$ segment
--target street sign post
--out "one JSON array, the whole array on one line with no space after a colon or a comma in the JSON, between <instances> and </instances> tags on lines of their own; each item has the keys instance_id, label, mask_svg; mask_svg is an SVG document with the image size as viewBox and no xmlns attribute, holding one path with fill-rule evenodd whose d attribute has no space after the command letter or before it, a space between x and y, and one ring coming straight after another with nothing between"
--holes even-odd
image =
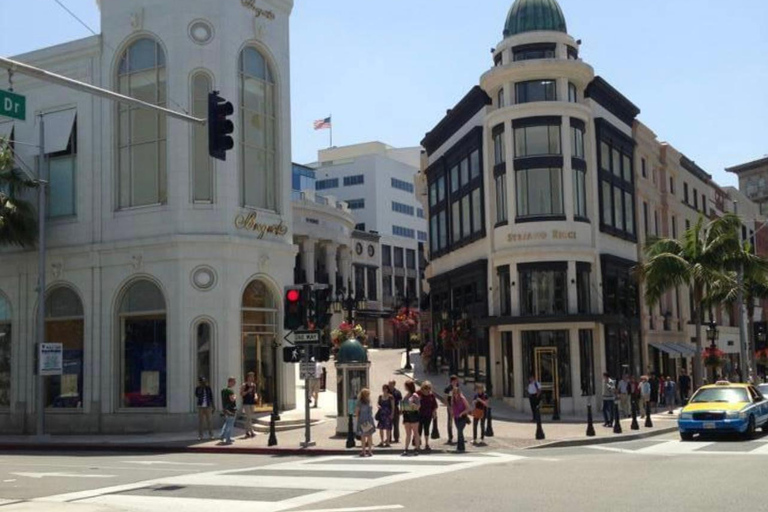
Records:
<instances>
[{"instance_id":1,"label":"street sign post","mask_svg":"<svg viewBox=\"0 0 768 512\"><path fill-rule=\"evenodd\" d=\"M26 118L26 97L6 90L0 90L0 116L8 117L24 121Z\"/></svg>"},{"instance_id":2,"label":"street sign post","mask_svg":"<svg viewBox=\"0 0 768 512\"><path fill-rule=\"evenodd\" d=\"M299 370L300 370L300 379L304 380L315 379L315 362L301 362Z\"/></svg>"},{"instance_id":3,"label":"street sign post","mask_svg":"<svg viewBox=\"0 0 768 512\"><path fill-rule=\"evenodd\" d=\"M312 331L294 331L294 344L299 345L310 345L319 344L320 339L320 335L319 331L316 330Z\"/></svg>"}]
</instances>

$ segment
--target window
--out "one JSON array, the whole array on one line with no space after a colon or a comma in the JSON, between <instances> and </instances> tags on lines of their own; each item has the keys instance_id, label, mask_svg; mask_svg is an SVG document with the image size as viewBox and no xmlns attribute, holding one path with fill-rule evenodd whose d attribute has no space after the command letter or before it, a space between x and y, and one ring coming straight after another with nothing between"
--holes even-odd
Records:
<instances>
[{"instance_id":1,"label":"window","mask_svg":"<svg viewBox=\"0 0 768 512\"><path fill-rule=\"evenodd\" d=\"M569 81L568 88L568 101L572 103L578 103L578 94L576 85L570 82Z\"/></svg>"},{"instance_id":2,"label":"window","mask_svg":"<svg viewBox=\"0 0 768 512\"><path fill-rule=\"evenodd\" d=\"M515 392L515 381L514 374L513 353L512 333L507 331L501 333L502 363L502 369L503 373L502 377L503 385L503 395L506 397L513 397Z\"/></svg>"},{"instance_id":3,"label":"window","mask_svg":"<svg viewBox=\"0 0 768 512\"><path fill-rule=\"evenodd\" d=\"M643 202L643 210L644 232L647 241L650 237L649 210L649 206L647 202Z\"/></svg>"},{"instance_id":4,"label":"window","mask_svg":"<svg viewBox=\"0 0 768 512\"><path fill-rule=\"evenodd\" d=\"M393 228L393 235L401 237L415 239L415 231L416 230L400 226L393 225L392 230Z\"/></svg>"},{"instance_id":5,"label":"window","mask_svg":"<svg viewBox=\"0 0 768 512\"><path fill-rule=\"evenodd\" d=\"M46 340L63 344L63 374L49 377L46 381L45 392L45 401L46 407L62 408L82 408L83 404L84 320L82 303L79 297L72 289L65 287L58 287L48 293L46 300L45 323Z\"/></svg>"},{"instance_id":6,"label":"window","mask_svg":"<svg viewBox=\"0 0 768 512\"><path fill-rule=\"evenodd\" d=\"M565 331L522 331L522 344L523 370L526 375L536 375L534 367L535 361L535 349L541 347L551 347L556 349L556 356L551 365L557 365L556 369L559 383L559 394L560 398L572 396L569 332ZM553 372L555 368L551 367L549 371Z\"/></svg>"},{"instance_id":7,"label":"window","mask_svg":"<svg viewBox=\"0 0 768 512\"><path fill-rule=\"evenodd\" d=\"M603 121L596 124L598 131L599 146L600 178L601 230L619 237L634 240L635 234L634 187L632 160L634 142L623 134Z\"/></svg>"},{"instance_id":8,"label":"window","mask_svg":"<svg viewBox=\"0 0 768 512\"><path fill-rule=\"evenodd\" d=\"M404 268L404 249L401 247L394 247L394 266L397 268Z\"/></svg>"},{"instance_id":9,"label":"window","mask_svg":"<svg viewBox=\"0 0 768 512\"><path fill-rule=\"evenodd\" d=\"M517 83L515 85L516 103L520 104L529 102L550 101L557 101L556 90L556 84L555 80L536 80Z\"/></svg>"},{"instance_id":10,"label":"window","mask_svg":"<svg viewBox=\"0 0 768 512\"><path fill-rule=\"evenodd\" d=\"M548 263L543 265L533 264L522 264L518 266L521 284L520 288L521 314L527 316L567 314L567 263Z\"/></svg>"},{"instance_id":11,"label":"window","mask_svg":"<svg viewBox=\"0 0 768 512\"><path fill-rule=\"evenodd\" d=\"M392 275L384 275L382 279L383 294L383 298L392 298Z\"/></svg>"},{"instance_id":12,"label":"window","mask_svg":"<svg viewBox=\"0 0 768 512\"><path fill-rule=\"evenodd\" d=\"M249 371L256 374L257 395L261 405L270 407L277 397L277 390L273 387L274 377L277 370L274 364L274 345L276 338L278 314L275 298L264 282L256 280L249 283L242 296L241 317L241 342L242 380Z\"/></svg>"},{"instance_id":13,"label":"window","mask_svg":"<svg viewBox=\"0 0 768 512\"><path fill-rule=\"evenodd\" d=\"M415 269L416 267L416 253L414 249L406 249L406 268L411 269Z\"/></svg>"},{"instance_id":14,"label":"window","mask_svg":"<svg viewBox=\"0 0 768 512\"><path fill-rule=\"evenodd\" d=\"M694 209L698 210L698 196L697 189L695 188L693 188L693 205Z\"/></svg>"},{"instance_id":15,"label":"window","mask_svg":"<svg viewBox=\"0 0 768 512\"><path fill-rule=\"evenodd\" d=\"M74 121L70 126L70 135L63 143L64 148L53 148L55 152L48 154L48 174L47 217L54 218L72 217L76 215L76 171L77 149L77 125ZM48 150L48 139L46 135L46 150ZM70 111L73 120L75 111Z\"/></svg>"},{"instance_id":16,"label":"window","mask_svg":"<svg viewBox=\"0 0 768 512\"><path fill-rule=\"evenodd\" d=\"M377 285L377 269L373 267L366 268L367 278L367 287L366 298L371 301L375 301L378 300Z\"/></svg>"},{"instance_id":17,"label":"window","mask_svg":"<svg viewBox=\"0 0 768 512\"><path fill-rule=\"evenodd\" d=\"M593 396L595 393L595 376L594 361L593 338L593 330L583 329L579 331L579 353L581 384L581 392L582 396Z\"/></svg>"},{"instance_id":18,"label":"window","mask_svg":"<svg viewBox=\"0 0 768 512\"><path fill-rule=\"evenodd\" d=\"M706 216L707 210L707 206L706 197L703 193L702 196L702 211Z\"/></svg>"},{"instance_id":19,"label":"window","mask_svg":"<svg viewBox=\"0 0 768 512\"><path fill-rule=\"evenodd\" d=\"M504 138L504 125L502 124L493 128L492 133L494 152L494 165L497 166L505 163L506 159L506 154Z\"/></svg>"},{"instance_id":20,"label":"window","mask_svg":"<svg viewBox=\"0 0 768 512\"><path fill-rule=\"evenodd\" d=\"M571 145L572 157L584 160L585 158L585 146L584 141L585 131L583 125L575 123L574 124L572 119L571 130Z\"/></svg>"},{"instance_id":21,"label":"window","mask_svg":"<svg viewBox=\"0 0 768 512\"><path fill-rule=\"evenodd\" d=\"M366 224L364 223L359 223L355 225L355 230L361 231L365 231L366 229Z\"/></svg>"},{"instance_id":22,"label":"window","mask_svg":"<svg viewBox=\"0 0 768 512\"><path fill-rule=\"evenodd\" d=\"M166 303L163 294L155 284L147 280L139 280L131 284L123 294L118 311L118 323L120 327L121 387L122 407L131 408L148 408L167 407L167 368Z\"/></svg>"},{"instance_id":23,"label":"window","mask_svg":"<svg viewBox=\"0 0 768 512\"><path fill-rule=\"evenodd\" d=\"M669 181L669 190L670 194L675 195L675 184L674 177L670 176Z\"/></svg>"},{"instance_id":24,"label":"window","mask_svg":"<svg viewBox=\"0 0 768 512\"><path fill-rule=\"evenodd\" d=\"M11 354L12 342L11 337L12 333L11 328L11 316L10 305L7 299L0 292L0 408L6 408L10 407L11 383Z\"/></svg>"},{"instance_id":25,"label":"window","mask_svg":"<svg viewBox=\"0 0 768 512\"><path fill-rule=\"evenodd\" d=\"M403 214L411 216L415 215L414 214L414 207L401 203L393 201L391 204L392 211Z\"/></svg>"},{"instance_id":26,"label":"window","mask_svg":"<svg viewBox=\"0 0 768 512\"><path fill-rule=\"evenodd\" d=\"M494 66L498 66L502 65L502 55L500 52L493 56L495 57L493 58L494 62Z\"/></svg>"},{"instance_id":27,"label":"window","mask_svg":"<svg viewBox=\"0 0 768 512\"><path fill-rule=\"evenodd\" d=\"M659 214L658 210L654 210L654 235L658 237L660 234L659 218Z\"/></svg>"},{"instance_id":28,"label":"window","mask_svg":"<svg viewBox=\"0 0 768 512\"><path fill-rule=\"evenodd\" d=\"M570 60L578 60L578 50L575 48L571 46L567 46L567 59Z\"/></svg>"},{"instance_id":29,"label":"window","mask_svg":"<svg viewBox=\"0 0 768 512\"><path fill-rule=\"evenodd\" d=\"M510 267L507 265L498 267L497 272L498 278L499 300L499 316L511 316L511 290Z\"/></svg>"},{"instance_id":30,"label":"window","mask_svg":"<svg viewBox=\"0 0 768 512\"><path fill-rule=\"evenodd\" d=\"M520 46L512 48L513 61L518 61L540 59L552 59L556 57L556 44L532 44L530 45Z\"/></svg>"},{"instance_id":31,"label":"window","mask_svg":"<svg viewBox=\"0 0 768 512\"><path fill-rule=\"evenodd\" d=\"M381 245L382 261L382 266L388 267L392 266L392 261L391 246L387 245Z\"/></svg>"},{"instance_id":32,"label":"window","mask_svg":"<svg viewBox=\"0 0 768 512\"><path fill-rule=\"evenodd\" d=\"M677 239L677 218L674 216L671 217L671 221L672 235L673 239Z\"/></svg>"},{"instance_id":33,"label":"window","mask_svg":"<svg viewBox=\"0 0 768 512\"><path fill-rule=\"evenodd\" d=\"M574 194L574 217L580 219L588 220L587 199L587 190L586 171L581 169L573 169L574 182L573 186Z\"/></svg>"},{"instance_id":34,"label":"window","mask_svg":"<svg viewBox=\"0 0 768 512\"><path fill-rule=\"evenodd\" d=\"M495 180L496 200L496 220L497 224L507 223L508 219L508 207L507 196L506 177L506 173L496 175Z\"/></svg>"},{"instance_id":35,"label":"window","mask_svg":"<svg viewBox=\"0 0 768 512\"><path fill-rule=\"evenodd\" d=\"M167 203L166 116L157 112L120 103L117 107L117 136L118 146L117 169L118 209ZM159 106L166 106L166 66L163 48L151 38L141 38L131 44L122 55L118 68L117 87L119 93Z\"/></svg>"},{"instance_id":36,"label":"window","mask_svg":"<svg viewBox=\"0 0 768 512\"><path fill-rule=\"evenodd\" d=\"M558 168L543 168L539 169L526 169L516 171L517 191L517 214L518 218L550 216L556 217L564 215L562 180L562 170Z\"/></svg>"},{"instance_id":37,"label":"window","mask_svg":"<svg viewBox=\"0 0 768 512\"><path fill-rule=\"evenodd\" d=\"M425 217L425 213L423 209L421 208L417 208L416 211L417 218L424 219Z\"/></svg>"},{"instance_id":38,"label":"window","mask_svg":"<svg viewBox=\"0 0 768 512\"><path fill-rule=\"evenodd\" d=\"M315 190L325 190L327 189L338 188L339 184L338 178L331 178L329 179L317 180L315 184Z\"/></svg>"},{"instance_id":39,"label":"window","mask_svg":"<svg viewBox=\"0 0 768 512\"><path fill-rule=\"evenodd\" d=\"M500 88L497 94L497 108L502 108L505 106L504 95L504 87Z\"/></svg>"},{"instance_id":40,"label":"window","mask_svg":"<svg viewBox=\"0 0 768 512\"><path fill-rule=\"evenodd\" d=\"M192 125L192 135L193 147L192 151L193 187L193 202L213 202L213 162L208 153L208 130L206 125ZM202 71L192 75L192 115L199 118L206 118L208 114L208 95L212 90L212 84L210 76Z\"/></svg>"},{"instance_id":41,"label":"window","mask_svg":"<svg viewBox=\"0 0 768 512\"><path fill-rule=\"evenodd\" d=\"M204 377L209 383L214 382L212 372L212 361L211 357L212 351L212 328L210 323L205 321L198 324L196 330L196 378Z\"/></svg>"},{"instance_id":42,"label":"window","mask_svg":"<svg viewBox=\"0 0 768 512\"><path fill-rule=\"evenodd\" d=\"M543 155L557 155L561 154L560 134L560 125L559 118L545 118L539 121L534 118L531 122L521 125L517 122L514 129L515 147L515 158Z\"/></svg>"},{"instance_id":43,"label":"window","mask_svg":"<svg viewBox=\"0 0 768 512\"><path fill-rule=\"evenodd\" d=\"M414 193L414 187L413 183L411 183L401 180L395 178L391 178L391 186L396 189L404 191L410 193Z\"/></svg>"},{"instance_id":44,"label":"window","mask_svg":"<svg viewBox=\"0 0 768 512\"><path fill-rule=\"evenodd\" d=\"M405 296L405 282L403 276L395 276L394 280L395 288L395 297L400 298Z\"/></svg>"},{"instance_id":45,"label":"window","mask_svg":"<svg viewBox=\"0 0 768 512\"><path fill-rule=\"evenodd\" d=\"M641 173L643 178L647 178L647 175L646 162L645 158L641 158Z\"/></svg>"},{"instance_id":46,"label":"window","mask_svg":"<svg viewBox=\"0 0 768 512\"><path fill-rule=\"evenodd\" d=\"M411 298L415 298L417 297L416 288L416 279L414 278L408 278L407 280L406 297Z\"/></svg>"},{"instance_id":47,"label":"window","mask_svg":"<svg viewBox=\"0 0 768 512\"><path fill-rule=\"evenodd\" d=\"M689 193L688 184L686 183L684 183L684 203L688 204L689 202Z\"/></svg>"},{"instance_id":48,"label":"window","mask_svg":"<svg viewBox=\"0 0 768 512\"><path fill-rule=\"evenodd\" d=\"M428 241L428 233L423 231L418 231L417 234L418 240L422 242L424 242Z\"/></svg>"},{"instance_id":49,"label":"window","mask_svg":"<svg viewBox=\"0 0 768 512\"><path fill-rule=\"evenodd\" d=\"M578 312L581 314L587 314L591 312L591 265L587 263L577 262L576 265L576 274L577 302Z\"/></svg>"},{"instance_id":50,"label":"window","mask_svg":"<svg viewBox=\"0 0 768 512\"><path fill-rule=\"evenodd\" d=\"M365 201L364 197L359 199L354 199L348 200L346 201L349 209L353 210L364 209L365 207Z\"/></svg>"},{"instance_id":51,"label":"window","mask_svg":"<svg viewBox=\"0 0 768 512\"><path fill-rule=\"evenodd\" d=\"M277 210L277 163L276 159L277 141L275 84L271 67L262 54L254 48L248 47L241 52L240 63L240 80L241 102L240 120L241 132L241 170L243 178L243 206L250 207Z\"/></svg>"},{"instance_id":52,"label":"window","mask_svg":"<svg viewBox=\"0 0 768 512\"><path fill-rule=\"evenodd\" d=\"M346 186L351 186L364 184L364 175L355 175L351 176L345 176L343 179L343 184L346 188Z\"/></svg>"}]
</instances>

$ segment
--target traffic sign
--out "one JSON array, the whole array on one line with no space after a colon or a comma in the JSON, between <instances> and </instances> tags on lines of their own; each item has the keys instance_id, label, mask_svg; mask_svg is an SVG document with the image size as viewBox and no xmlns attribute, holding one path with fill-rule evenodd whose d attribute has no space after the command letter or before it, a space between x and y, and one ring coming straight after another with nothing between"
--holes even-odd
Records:
<instances>
[{"instance_id":1,"label":"traffic sign","mask_svg":"<svg viewBox=\"0 0 768 512\"><path fill-rule=\"evenodd\" d=\"M319 343L320 339L320 335L319 331L316 330L312 331L294 331L294 343L307 345L308 344L315 344Z\"/></svg>"},{"instance_id":2,"label":"traffic sign","mask_svg":"<svg viewBox=\"0 0 768 512\"><path fill-rule=\"evenodd\" d=\"M315 369L317 364L313 362L300 362L300 379L305 380L312 379L316 378Z\"/></svg>"},{"instance_id":3,"label":"traffic sign","mask_svg":"<svg viewBox=\"0 0 768 512\"><path fill-rule=\"evenodd\" d=\"M285 363L298 363L302 360L303 356L303 350L299 347L283 347L283 359Z\"/></svg>"},{"instance_id":4,"label":"traffic sign","mask_svg":"<svg viewBox=\"0 0 768 512\"><path fill-rule=\"evenodd\" d=\"M4 116L17 119L22 121L26 119L26 98L24 96L0 89L0 116Z\"/></svg>"}]
</instances>

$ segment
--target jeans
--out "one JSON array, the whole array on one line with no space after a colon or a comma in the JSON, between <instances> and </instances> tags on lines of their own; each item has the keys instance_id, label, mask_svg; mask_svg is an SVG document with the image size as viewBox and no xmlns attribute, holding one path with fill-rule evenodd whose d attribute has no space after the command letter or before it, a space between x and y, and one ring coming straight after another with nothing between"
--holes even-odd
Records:
<instances>
[{"instance_id":1,"label":"jeans","mask_svg":"<svg viewBox=\"0 0 768 512\"><path fill-rule=\"evenodd\" d=\"M207 427L209 437L213 438L212 429L212 407L198 407L198 429L199 437L203 438L204 427Z\"/></svg>"},{"instance_id":2,"label":"jeans","mask_svg":"<svg viewBox=\"0 0 768 512\"><path fill-rule=\"evenodd\" d=\"M231 415L225 415L224 423L222 427L220 435L220 439L225 442L230 443L232 442L232 435L234 427L236 417L235 413Z\"/></svg>"},{"instance_id":3,"label":"jeans","mask_svg":"<svg viewBox=\"0 0 768 512\"><path fill-rule=\"evenodd\" d=\"M468 419L465 417L460 417L455 420L456 427L457 433L457 452L465 452L465 444L464 429L468 422Z\"/></svg>"},{"instance_id":4,"label":"jeans","mask_svg":"<svg viewBox=\"0 0 768 512\"><path fill-rule=\"evenodd\" d=\"M254 409L255 405L251 404L244 404L243 407L244 421L246 434L255 434L253 427L253 421Z\"/></svg>"},{"instance_id":5,"label":"jeans","mask_svg":"<svg viewBox=\"0 0 768 512\"><path fill-rule=\"evenodd\" d=\"M400 419L401 415L400 411L397 407L394 412L393 419L393 442L398 443L400 436Z\"/></svg>"},{"instance_id":6,"label":"jeans","mask_svg":"<svg viewBox=\"0 0 768 512\"><path fill-rule=\"evenodd\" d=\"M485 436L486 420L485 416L482 417L484 418L480 419L473 418L473 440L477 441L478 433L478 425L480 425L480 429L481 441L484 441Z\"/></svg>"},{"instance_id":7,"label":"jeans","mask_svg":"<svg viewBox=\"0 0 768 512\"><path fill-rule=\"evenodd\" d=\"M610 400L604 399L603 402L603 408L604 424L609 425L607 424L612 424L613 420L614 400Z\"/></svg>"},{"instance_id":8,"label":"jeans","mask_svg":"<svg viewBox=\"0 0 768 512\"><path fill-rule=\"evenodd\" d=\"M539 397L535 395L529 395L529 401L534 422L536 419L537 410L539 405Z\"/></svg>"}]
</instances>

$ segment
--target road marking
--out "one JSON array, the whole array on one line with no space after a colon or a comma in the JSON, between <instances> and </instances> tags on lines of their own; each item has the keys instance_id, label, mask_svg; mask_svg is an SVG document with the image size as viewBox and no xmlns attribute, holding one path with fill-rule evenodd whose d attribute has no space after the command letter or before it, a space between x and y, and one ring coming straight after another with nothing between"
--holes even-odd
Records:
<instances>
[{"instance_id":1,"label":"road marking","mask_svg":"<svg viewBox=\"0 0 768 512\"><path fill-rule=\"evenodd\" d=\"M15 482L18 480L16 479L9 479L7 480L3 480L3 483L8 483Z\"/></svg>"},{"instance_id":2,"label":"road marking","mask_svg":"<svg viewBox=\"0 0 768 512\"><path fill-rule=\"evenodd\" d=\"M89 474L73 473L58 473L54 472L48 473L39 473L13 472L12 475L20 476L30 478L40 479L48 477L65 478L114 478L118 475Z\"/></svg>"},{"instance_id":3,"label":"road marking","mask_svg":"<svg viewBox=\"0 0 768 512\"><path fill-rule=\"evenodd\" d=\"M4 499L0 498L0 506L10 505L20 503L22 503L23 500L16 500Z\"/></svg>"},{"instance_id":4,"label":"road marking","mask_svg":"<svg viewBox=\"0 0 768 512\"><path fill-rule=\"evenodd\" d=\"M764 445L760 447L755 449L748 452L749 454L758 455L768 455L768 444L762 444Z\"/></svg>"},{"instance_id":5,"label":"road marking","mask_svg":"<svg viewBox=\"0 0 768 512\"><path fill-rule=\"evenodd\" d=\"M615 453L630 454L638 454L643 455L636 450L625 449L598 445L594 445L592 446L587 446L587 448L594 450L606 451Z\"/></svg>"},{"instance_id":6,"label":"road marking","mask_svg":"<svg viewBox=\"0 0 768 512\"><path fill-rule=\"evenodd\" d=\"M673 440L637 450L638 453L649 454L665 454L670 455L689 454L694 453L703 448L715 444L712 442L684 442L677 440Z\"/></svg>"},{"instance_id":7,"label":"road marking","mask_svg":"<svg viewBox=\"0 0 768 512\"><path fill-rule=\"evenodd\" d=\"M215 466L218 464L212 463L193 463L183 462L161 461L121 461L127 464L152 465L169 465L192 466Z\"/></svg>"},{"instance_id":8,"label":"road marking","mask_svg":"<svg viewBox=\"0 0 768 512\"><path fill-rule=\"evenodd\" d=\"M298 512L364 512L368 511L373 512L377 511L401 509L405 508L401 505L381 505L383 506L360 507L347 508L327 509L321 509L302 511L295 511Z\"/></svg>"}]
</instances>

